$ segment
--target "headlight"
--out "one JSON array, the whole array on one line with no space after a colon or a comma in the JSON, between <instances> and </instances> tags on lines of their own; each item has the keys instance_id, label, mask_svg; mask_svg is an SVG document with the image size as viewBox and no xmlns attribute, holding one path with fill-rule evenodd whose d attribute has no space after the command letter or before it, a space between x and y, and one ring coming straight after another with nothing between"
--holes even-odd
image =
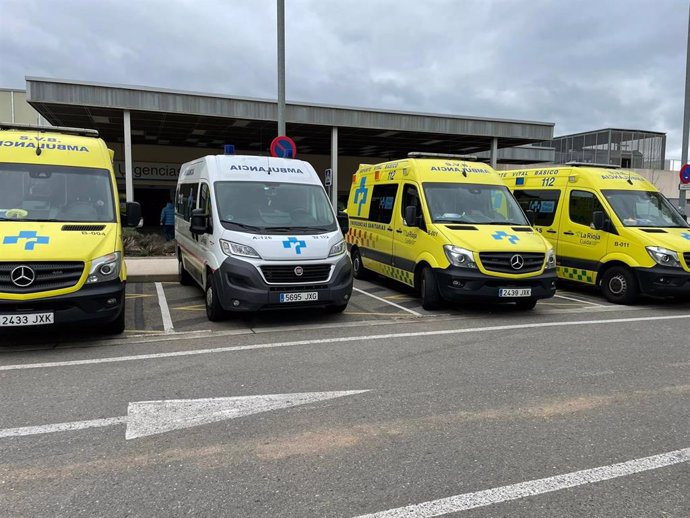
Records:
<instances>
[{"instance_id":1,"label":"headlight","mask_svg":"<svg viewBox=\"0 0 690 518\"><path fill-rule=\"evenodd\" d=\"M260 255L257 253L255 249L250 246L236 243L220 239L220 243L222 251L227 255L233 255L245 257L256 258L261 259Z\"/></svg>"},{"instance_id":2,"label":"headlight","mask_svg":"<svg viewBox=\"0 0 690 518\"><path fill-rule=\"evenodd\" d=\"M476 268L476 264L474 260L473 252L469 250L451 245L444 245L444 251L450 263L455 266L469 268Z\"/></svg>"},{"instance_id":3,"label":"headlight","mask_svg":"<svg viewBox=\"0 0 690 518\"><path fill-rule=\"evenodd\" d=\"M119 278L121 266L121 252L115 252L95 259L92 262L90 271L86 283L92 283L110 281Z\"/></svg>"},{"instance_id":4,"label":"headlight","mask_svg":"<svg viewBox=\"0 0 690 518\"><path fill-rule=\"evenodd\" d=\"M343 239L341 241L332 246L329 253L329 257L334 256L342 255L347 249L346 243Z\"/></svg>"},{"instance_id":5,"label":"headlight","mask_svg":"<svg viewBox=\"0 0 690 518\"><path fill-rule=\"evenodd\" d=\"M646 247L647 251L654 261L660 265L668 267L676 267L680 268L681 266L677 252L660 247L650 246L651 247Z\"/></svg>"},{"instance_id":6,"label":"headlight","mask_svg":"<svg viewBox=\"0 0 690 518\"><path fill-rule=\"evenodd\" d=\"M546 258L546 262L545 269L552 269L556 268L556 256L555 252L553 248L551 248L551 249L547 251Z\"/></svg>"}]
</instances>

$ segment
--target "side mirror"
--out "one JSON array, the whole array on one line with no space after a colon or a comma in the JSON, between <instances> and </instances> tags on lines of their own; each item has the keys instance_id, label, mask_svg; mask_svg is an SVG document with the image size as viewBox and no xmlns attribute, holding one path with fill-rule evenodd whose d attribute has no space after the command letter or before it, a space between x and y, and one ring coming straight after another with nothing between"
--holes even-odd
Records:
<instances>
[{"instance_id":1,"label":"side mirror","mask_svg":"<svg viewBox=\"0 0 690 518\"><path fill-rule=\"evenodd\" d=\"M341 230L344 236L349 230L349 215L344 212L340 211L337 216L337 220Z\"/></svg>"},{"instance_id":2,"label":"side mirror","mask_svg":"<svg viewBox=\"0 0 690 518\"><path fill-rule=\"evenodd\" d=\"M593 214L593 228L596 230L603 230L605 226L605 216L603 212L601 211L594 211Z\"/></svg>"},{"instance_id":3,"label":"side mirror","mask_svg":"<svg viewBox=\"0 0 690 518\"><path fill-rule=\"evenodd\" d=\"M142 217L141 205L137 202L127 202L126 207L125 226L130 227L138 227Z\"/></svg>"},{"instance_id":4,"label":"side mirror","mask_svg":"<svg viewBox=\"0 0 690 518\"><path fill-rule=\"evenodd\" d=\"M192 234L198 234L196 235L204 234L208 232L208 216L202 208L197 209L193 209L190 220L190 230Z\"/></svg>"},{"instance_id":5,"label":"side mirror","mask_svg":"<svg viewBox=\"0 0 690 518\"><path fill-rule=\"evenodd\" d=\"M527 210L525 213L529 223L532 226L534 226L536 219L536 212L533 210Z\"/></svg>"},{"instance_id":6,"label":"side mirror","mask_svg":"<svg viewBox=\"0 0 690 518\"><path fill-rule=\"evenodd\" d=\"M416 206L407 206L405 209L405 222L407 226L416 227L420 226L417 220L417 210Z\"/></svg>"}]
</instances>

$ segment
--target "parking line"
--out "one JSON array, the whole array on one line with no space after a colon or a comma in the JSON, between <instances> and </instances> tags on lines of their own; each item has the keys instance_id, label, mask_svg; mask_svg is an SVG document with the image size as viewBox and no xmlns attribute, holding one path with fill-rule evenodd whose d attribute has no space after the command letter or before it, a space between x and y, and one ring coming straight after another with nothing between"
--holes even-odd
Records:
<instances>
[{"instance_id":1,"label":"parking line","mask_svg":"<svg viewBox=\"0 0 690 518\"><path fill-rule=\"evenodd\" d=\"M413 516L417 518L430 518L509 501L613 479L683 463L690 461L690 447L665 453L615 464L588 469L475 492L463 494L375 513L357 516L356 518L405 518Z\"/></svg>"},{"instance_id":2,"label":"parking line","mask_svg":"<svg viewBox=\"0 0 690 518\"><path fill-rule=\"evenodd\" d=\"M572 297L565 296L563 295L557 294L553 296L581 303L588 304L599 307L606 307L606 305L601 304L588 301Z\"/></svg>"},{"instance_id":3,"label":"parking line","mask_svg":"<svg viewBox=\"0 0 690 518\"><path fill-rule=\"evenodd\" d=\"M408 312L418 317L423 317L423 315L413 310L404 307L400 305L385 299L372 294L358 288L354 287L353 290L366 295L380 301L384 302L404 311Z\"/></svg>"},{"instance_id":4,"label":"parking line","mask_svg":"<svg viewBox=\"0 0 690 518\"><path fill-rule=\"evenodd\" d=\"M161 283L156 281L156 289L158 296L158 300L161 312L162 319L163 321L164 333L169 334L175 332L169 309L164 291Z\"/></svg>"},{"instance_id":5,"label":"parking line","mask_svg":"<svg viewBox=\"0 0 690 518\"><path fill-rule=\"evenodd\" d=\"M188 350L162 353L141 354L135 355L52 362L0 365L0 371L22 370L73 366L178 357L225 353L241 351L269 349L314 345L332 345L338 343L359 342L371 343L375 341L426 336L440 336L528 329L579 326L589 326L635 322L687 320L687 314L643 317L555 322L543 322L442 330L393 333L374 335L364 335L311 339L282 342ZM206 339L247 333L245 329L213 333L203 332L191 332L184 335L179 334L155 337L145 343L175 340L188 340L198 336Z\"/></svg>"}]
</instances>

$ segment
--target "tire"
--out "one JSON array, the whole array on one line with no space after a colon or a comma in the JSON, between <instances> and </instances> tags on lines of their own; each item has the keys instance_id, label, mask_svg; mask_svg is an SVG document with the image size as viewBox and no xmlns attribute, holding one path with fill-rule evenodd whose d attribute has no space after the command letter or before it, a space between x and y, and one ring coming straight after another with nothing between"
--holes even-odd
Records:
<instances>
[{"instance_id":1,"label":"tire","mask_svg":"<svg viewBox=\"0 0 690 518\"><path fill-rule=\"evenodd\" d=\"M193 285L194 281L190 274L185 270L181 257L178 257L178 277L180 285L187 286Z\"/></svg>"},{"instance_id":2,"label":"tire","mask_svg":"<svg viewBox=\"0 0 690 518\"><path fill-rule=\"evenodd\" d=\"M336 314L341 313L345 311L347 307L347 303L343 305L332 305L328 306L325 308L325 312L329 314Z\"/></svg>"},{"instance_id":3,"label":"tire","mask_svg":"<svg viewBox=\"0 0 690 518\"><path fill-rule=\"evenodd\" d=\"M442 301L437 282L433 270L427 266L421 271L420 282L420 293L422 301L422 307L426 310L431 310L438 309L441 305Z\"/></svg>"},{"instance_id":4,"label":"tire","mask_svg":"<svg viewBox=\"0 0 690 518\"><path fill-rule=\"evenodd\" d=\"M619 266L614 266L605 271L602 278L601 285L602 292L608 301L617 304L629 305L636 302L639 295L639 286L632 271L625 267Z\"/></svg>"},{"instance_id":5,"label":"tire","mask_svg":"<svg viewBox=\"0 0 690 518\"><path fill-rule=\"evenodd\" d=\"M216 322L224 320L227 316L227 314L220 304L218 297L218 293L216 279L213 274L208 274L205 291L205 304L207 317L209 321Z\"/></svg>"},{"instance_id":6,"label":"tire","mask_svg":"<svg viewBox=\"0 0 690 518\"><path fill-rule=\"evenodd\" d=\"M113 321L106 324L100 328L104 334L109 335L119 335L123 333L126 327L125 318L126 313L125 310L125 302L123 298L122 306L121 310L117 318Z\"/></svg>"},{"instance_id":7,"label":"tire","mask_svg":"<svg viewBox=\"0 0 690 518\"><path fill-rule=\"evenodd\" d=\"M521 300L516 302L516 308L519 310L525 310L525 311L534 309L537 303L537 299L528 299L524 300Z\"/></svg>"},{"instance_id":8,"label":"tire","mask_svg":"<svg viewBox=\"0 0 690 518\"><path fill-rule=\"evenodd\" d=\"M361 280L365 279L369 277L369 271L364 268L362 258L360 253L358 249L356 249L352 252L353 274L354 278Z\"/></svg>"}]
</instances>

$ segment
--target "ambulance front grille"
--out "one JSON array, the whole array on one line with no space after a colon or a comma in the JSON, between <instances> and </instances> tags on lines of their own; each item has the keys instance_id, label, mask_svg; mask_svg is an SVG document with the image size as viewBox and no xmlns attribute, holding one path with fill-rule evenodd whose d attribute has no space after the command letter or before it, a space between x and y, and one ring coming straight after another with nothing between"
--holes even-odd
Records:
<instances>
[{"instance_id":1,"label":"ambulance front grille","mask_svg":"<svg viewBox=\"0 0 690 518\"><path fill-rule=\"evenodd\" d=\"M479 254L480 259L482 264L486 270L502 273L523 274L538 271L541 269L544 262L545 255L541 253L503 252L484 252ZM519 260L513 258L518 255L522 260L523 264L521 268L514 268L513 263L519 264Z\"/></svg>"},{"instance_id":2,"label":"ambulance front grille","mask_svg":"<svg viewBox=\"0 0 690 518\"><path fill-rule=\"evenodd\" d=\"M75 286L81 277L84 270L84 262L0 262L0 292L25 294L62 289ZM13 276L18 283L13 282ZM18 270L21 266L25 269ZM29 282L33 275L33 281Z\"/></svg>"},{"instance_id":3,"label":"ambulance front grille","mask_svg":"<svg viewBox=\"0 0 690 518\"><path fill-rule=\"evenodd\" d=\"M683 257L685 261L686 265L690 266L690 252L684 252L683 255Z\"/></svg>"},{"instance_id":4,"label":"ambulance front grille","mask_svg":"<svg viewBox=\"0 0 690 518\"><path fill-rule=\"evenodd\" d=\"M261 270L266 281L271 284L287 283L289 284L298 283L326 282L330 276L331 270L331 264L320 264L318 265L267 265L261 266ZM302 274L298 276L295 270L301 268Z\"/></svg>"}]
</instances>

